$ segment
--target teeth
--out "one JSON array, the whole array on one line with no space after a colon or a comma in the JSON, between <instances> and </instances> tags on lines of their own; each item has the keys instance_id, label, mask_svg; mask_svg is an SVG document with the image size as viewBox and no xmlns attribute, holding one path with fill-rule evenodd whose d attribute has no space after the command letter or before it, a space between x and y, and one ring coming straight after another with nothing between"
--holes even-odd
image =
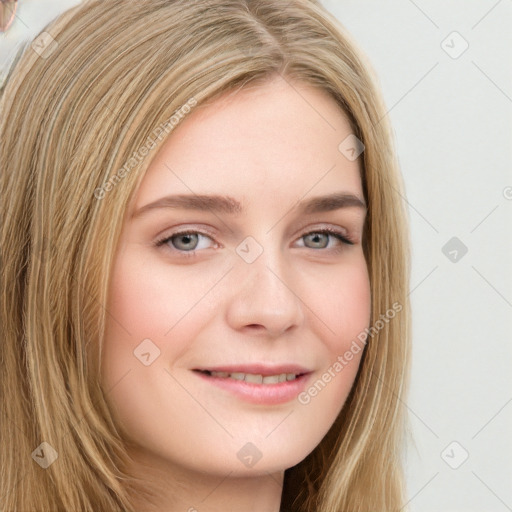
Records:
<instances>
[{"instance_id":1,"label":"teeth","mask_svg":"<svg viewBox=\"0 0 512 512\"><path fill-rule=\"evenodd\" d=\"M291 381L296 379L296 374L292 373L286 373L275 375L268 376L264 376L260 374L249 374L238 372L231 373L218 371L211 371L210 374L212 377L225 378L229 378L237 380L244 381L249 383L262 384L276 384L287 381Z\"/></svg>"},{"instance_id":2,"label":"teeth","mask_svg":"<svg viewBox=\"0 0 512 512\"><path fill-rule=\"evenodd\" d=\"M245 381L251 383L261 384L263 381L263 377L262 375L246 374L245 377Z\"/></svg>"}]
</instances>

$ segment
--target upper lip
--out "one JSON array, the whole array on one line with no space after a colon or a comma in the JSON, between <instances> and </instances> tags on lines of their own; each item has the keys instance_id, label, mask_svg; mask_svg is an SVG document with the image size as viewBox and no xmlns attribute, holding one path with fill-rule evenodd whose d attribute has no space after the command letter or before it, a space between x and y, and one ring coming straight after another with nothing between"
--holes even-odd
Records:
<instances>
[{"instance_id":1,"label":"upper lip","mask_svg":"<svg viewBox=\"0 0 512 512\"><path fill-rule=\"evenodd\" d=\"M194 370L200 371L219 372L252 374L266 376L279 375L284 373L289 374L297 374L295 375L311 373L308 369L299 365L293 364L281 364L277 365L257 364L238 364L234 365L209 366L194 368Z\"/></svg>"}]
</instances>

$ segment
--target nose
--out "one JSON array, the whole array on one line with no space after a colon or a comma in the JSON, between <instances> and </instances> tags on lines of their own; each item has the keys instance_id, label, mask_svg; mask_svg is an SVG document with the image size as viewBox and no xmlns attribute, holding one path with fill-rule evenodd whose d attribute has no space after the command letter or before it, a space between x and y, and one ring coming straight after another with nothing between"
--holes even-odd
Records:
<instances>
[{"instance_id":1,"label":"nose","mask_svg":"<svg viewBox=\"0 0 512 512\"><path fill-rule=\"evenodd\" d=\"M270 250L265 249L261 255L253 262L249 264L241 260L237 262L237 270L232 274L233 291L230 296L230 300L227 312L227 321L232 328L238 331L254 332L268 337L277 338L287 331L301 325L304 319L304 306L300 297L300 290L296 277L294 282L293 270L288 263L284 261L278 250L271 254Z\"/></svg>"}]
</instances>

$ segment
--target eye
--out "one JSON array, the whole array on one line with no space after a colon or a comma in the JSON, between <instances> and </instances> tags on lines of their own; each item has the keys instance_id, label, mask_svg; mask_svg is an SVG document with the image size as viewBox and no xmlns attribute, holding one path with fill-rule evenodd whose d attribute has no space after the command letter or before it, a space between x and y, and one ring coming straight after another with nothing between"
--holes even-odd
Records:
<instances>
[{"instance_id":1,"label":"eye","mask_svg":"<svg viewBox=\"0 0 512 512\"><path fill-rule=\"evenodd\" d=\"M180 252L190 253L194 254L196 250L206 248L199 243L200 237L208 238L212 240L210 236L200 232L191 230L189 231L184 231L171 234L156 242L157 247L163 246L165 244L169 245L171 249L174 249ZM185 255L189 257L189 254Z\"/></svg>"},{"instance_id":2,"label":"eye","mask_svg":"<svg viewBox=\"0 0 512 512\"><path fill-rule=\"evenodd\" d=\"M343 244L348 245L354 245L354 242L345 234L338 230L331 228L324 228L309 232L302 236L301 239L312 243L314 246L309 248L324 249L328 248L324 242L329 243L329 237L334 238ZM336 251L336 248L330 248Z\"/></svg>"},{"instance_id":3,"label":"eye","mask_svg":"<svg viewBox=\"0 0 512 512\"><path fill-rule=\"evenodd\" d=\"M159 247L167 245L171 251L175 252L184 257L191 257L196 256L197 250L206 249L209 247L204 243L205 239L213 240L212 236L198 231L189 230L174 233L156 241L155 246ZM302 245L302 247L313 249L325 249L335 251L339 251L343 249L342 245L355 245L350 237L341 231L331 228L323 228L318 230L310 231L302 236L298 239L313 245L311 246ZM330 239L334 239L341 243L334 247L328 247ZM203 239L203 243L201 245L201 239Z\"/></svg>"}]
</instances>

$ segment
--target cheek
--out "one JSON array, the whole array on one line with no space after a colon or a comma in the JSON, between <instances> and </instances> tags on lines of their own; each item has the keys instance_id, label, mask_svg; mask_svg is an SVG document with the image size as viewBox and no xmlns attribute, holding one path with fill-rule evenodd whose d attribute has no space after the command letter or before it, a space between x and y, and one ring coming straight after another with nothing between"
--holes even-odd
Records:
<instances>
[{"instance_id":1,"label":"cheek","mask_svg":"<svg viewBox=\"0 0 512 512\"><path fill-rule=\"evenodd\" d=\"M173 285L178 281L155 270L155 266L133 251L117 258L114 265L107 307L107 318L103 350L101 379L108 403L118 422L118 427L128 439L137 442L143 440L147 443L157 445L160 440L153 427L154 419L166 409L171 413L191 407L172 386L172 381L165 371L187 349L187 336L172 335L186 324L179 321L192 306L196 292L193 287ZM163 397L167 394L174 396L172 404L163 403ZM144 364L144 353L149 353L149 365ZM177 329L172 330L177 323Z\"/></svg>"},{"instance_id":2,"label":"cheek","mask_svg":"<svg viewBox=\"0 0 512 512\"><path fill-rule=\"evenodd\" d=\"M370 285L366 262L361 258L354 264L348 265L335 273L331 271L326 273L325 277L316 280L315 288L316 292L309 294L312 311L318 312L318 316L324 328L322 338L326 347L334 356L345 350L350 344L369 324L371 309L371 294Z\"/></svg>"},{"instance_id":3,"label":"cheek","mask_svg":"<svg viewBox=\"0 0 512 512\"><path fill-rule=\"evenodd\" d=\"M125 337L130 336L133 342L141 341L140 337L147 338L164 339L168 334L187 314L197 302L197 298L203 296L207 290L207 284L183 267L178 267L176 271L171 272L168 267L159 266L138 255L135 250L116 260L112 277L108 306L111 317L110 327ZM106 338L111 339L118 337L114 335Z\"/></svg>"},{"instance_id":4,"label":"cheek","mask_svg":"<svg viewBox=\"0 0 512 512\"><path fill-rule=\"evenodd\" d=\"M198 301L198 297L203 297L213 285L217 276L201 279L184 266L172 269L168 266L156 265L133 250L122 255L116 259L112 275L107 307L107 318L102 358L102 379L107 391L129 372L127 380L143 382L158 389L169 386L169 377L163 376L161 383L151 380L156 372L170 367L190 350L191 343L204 326L204 320L208 313L205 309L206 301ZM124 396L118 396L117 403L118 408L120 402L129 409L131 403L135 406L139 397L141 403L146 400L137 394L141 387L134 384L136 390ZM149 351L151 363L147 368L138 356ZM118 386L112 396L118 395L122 386Z\"/></svg>"},{"instance_id":5,"label":"cheek","mask_svg":"<svg viewBox=\"0 0 512 512\"><path fill-rule=\"evenodd\" d=\"M299 402L305 405L318 396L318 404L324 411L329 410L332 422L341 408L351 388L357 373L365 345L365 331L369 325L371 310L371 291L366 263L362 260L356 264L348 266L324 281L322 293L312 294L311 309L319 312L318 337L322 339L324 354L322 371L314 385L303 395L303 401L299 395Z\"/></svg>"}]
</instances>

